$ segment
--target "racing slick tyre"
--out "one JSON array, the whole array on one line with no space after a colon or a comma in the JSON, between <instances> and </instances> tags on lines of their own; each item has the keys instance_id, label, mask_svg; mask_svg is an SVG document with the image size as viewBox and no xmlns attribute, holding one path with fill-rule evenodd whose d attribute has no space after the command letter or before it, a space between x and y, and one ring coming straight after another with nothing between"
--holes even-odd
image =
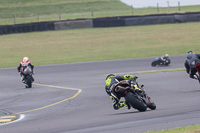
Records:
<instances>
[{"instance_id":1,"label":"racing slick tyre","mask_svg":"<svg viewBox=\"0 0 200 133\"><path fill-rule=\"evenodd\" d=\"M165 63L165 66L167 66L171 63Z\"/></svg>"},{"instance_id":2,"label":"racing slick tyre","mask_svg":"<svg viewBox=\"0 0 200 133\"><path fill-rule=\"evenodd\" d=\"M148 101L147 106L147 107L151 109L151 110L155 110L156 108L156 104L152 101L150 97L148 96L149 103Z\"/></svg>"},{"instance_id":3,"label":"racing slick tyre","mask_svg":"<svg viewBox=\"0 0 200 133\"><path fill-rule=\"evenodd\" d=\"M132 92L128 92L125 96L125 98L126 102L127 102L134 108L140 111L141 112L143 112L147 110L147 105L141 100L135 97Z\"/></svg>"},{"instance_id":4,"label":"racing slick tyre","mask_svg":"<svg viewBox=\"0 0 200 133\"><path fill-rule=\"evenodd\" d=\"M32 86L32 78L29 74L26 78L26 84L27 84L26 88L31 88Z\"/></svg>"},{"instance_id":5,"label":"racing slick tyre","mask_svg":"<svg viewBox=\"0 0 200 133\"><path fill-rule=\"evenodd\" d=\"M155 110L156 108L156 106L154 102L153 102L149 104L148 103L148 108L152 109L150 110Z\"/></svg>"}]
</instances>

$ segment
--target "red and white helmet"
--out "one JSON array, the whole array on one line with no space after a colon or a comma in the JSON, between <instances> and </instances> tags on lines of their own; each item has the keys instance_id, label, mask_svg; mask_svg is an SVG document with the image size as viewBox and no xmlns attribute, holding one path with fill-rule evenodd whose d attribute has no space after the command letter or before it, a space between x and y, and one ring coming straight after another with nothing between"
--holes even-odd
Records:
<instances>
[{"instance_id":1,"label":"red and white helmet","mask_svg":"<svg viewBox=\"0 0 200 133\"><path fill-rule=\"evenodd\" d=\"M26 63L30 60L29 59L26 55L24 58L23 56L23 61L22 62Z\"/></svg>"}]
</instances>

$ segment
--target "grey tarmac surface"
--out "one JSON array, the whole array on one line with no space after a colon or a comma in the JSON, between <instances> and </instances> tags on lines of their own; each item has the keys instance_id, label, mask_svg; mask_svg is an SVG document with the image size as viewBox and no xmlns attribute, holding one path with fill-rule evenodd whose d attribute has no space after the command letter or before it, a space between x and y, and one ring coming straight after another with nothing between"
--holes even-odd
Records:
<instances>
[{"instance_id":1,"label":"grey tarmac surface","mask_svg":"<svg viewBox=\"0 0 200 133\"><path fill-rule=\"evenodd\" d=\"M145 85L146 92L150 95L152 99L157 105L157 109L153 111L148 109L146 112L139 112L133 109L128 110L124 107L117 111L112 108L112 102L104 90L105 75L112 73L125 73L142 71L184 68L184 62L186 55L179 55L177 56L172 56L172 64L167 67L151 67L151 63L154 59L153 57L149 58L145 58L118 60L92 62L74 63L57 65L37 66L35 68L35 83L43 84L48 86L43 86L34 84L32 89L26 89L22 83L18 74L16 68L10 68L0 69L0 109L6 110L10 112L17 113L25 115L24 119L16 122L4 125L0 125L0 129L1 133L11 133L15 132L24 133L95 133L99 132L100 133L139 133L156 130L179 127L198 124L200 123L200 108L199 104L200 86L198 82L189 78L189 76L184 72L148 73L150 74L138 74L138 82ZM79 90L71 90L67 88L73 88L82 89L81 93L75 96ZM52 104L59 102L59 103L54 105ZM48 105L53 105L49 107Z\"/></svg>"}]
</instances>

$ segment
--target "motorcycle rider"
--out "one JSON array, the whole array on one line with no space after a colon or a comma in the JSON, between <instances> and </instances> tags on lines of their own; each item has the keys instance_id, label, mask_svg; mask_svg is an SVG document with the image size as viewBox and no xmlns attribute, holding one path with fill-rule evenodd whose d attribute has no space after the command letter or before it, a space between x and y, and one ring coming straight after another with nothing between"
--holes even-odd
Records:
<instances>
[{"instance_id":1,"label":"motorcycle rider","mask_svg":"<svg viewBox=\"0 0 200 133\"><path fill-rule=\"evenodd\" d=\"M169 62L170 60L169 56L170 55L166 54L165 55L160 57L161 62L163 63L168 60Z\"/></svg>"},{"instance_id":2,"label":"motorcycle rider","mask_svg":"<svg viewBox=\"0 0 200 133\"><path fill-rule=\"evenodd\" d=\"M121 76L117 75L119 76L115 76L114 74L109 74L106 78L105 85L106 83L105 89L108 95L110 96L111 100L113 100L113 108L116 110L125 106L129 109L131 108L131 106L125 102L121 101L120 103L120 97L118 97L114 91L115 88L118 87L123 87L119 85L121 84L117 85L120 81L125 80L127 80L134 79L134 80L138 78L137 76L127 75ZM138 88L137 88L135 89L140 89Z\"/></svg>"},{"instance_id":3,"label":"motorcycle rider","mask_svg":"<svg viewBox=\"0 0 200 133\"><path fill-rule=\"evenodd\" d=\"M200 54L196 54L192 51L189 51L187 55L187 59L185 61L185 65L184 63L186 70L186 72L189 74L190 78L197 79L199 78L197 77L196 74L197 71L195 67L199 62L200 64Z\"/></svg>"},{"instance_id":4,"label":"motorcycle rider","mask_svg":"<svg viewBox=\"0 0 200 133\"><path fill-rule=\"evenodd\" d=\"M169 60L169 56L170 55L166 54L160 58L162 59L160 60L164 61Z\"/></svg>"},{"instance_id":5,"label":"motorcycle rider","mask_svg":"<svg viewBox=\"0 0 200 133\"><path fill-rule=\"evenodd\" d=\"M24 69L29 66L31 67L32 71L33 74L34 64L33 66L31 62L30 62L28 57L26 56L24 57L23 58L23 59L20 63L18 67L17 68L19 74L20 72L21 79L23 83L24 81L24 77L25 77L23 73ZM32 75L31 78L32 76L32 81L34 81L34 79Z\"/></svg>"}]
</instances>

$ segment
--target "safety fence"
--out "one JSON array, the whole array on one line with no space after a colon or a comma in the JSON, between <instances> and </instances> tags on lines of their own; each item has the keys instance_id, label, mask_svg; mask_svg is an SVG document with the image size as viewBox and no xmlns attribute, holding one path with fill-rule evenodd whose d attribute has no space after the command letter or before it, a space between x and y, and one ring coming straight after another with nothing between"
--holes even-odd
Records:
<instances>
[{"instance_id":1,"label":"safety fence","mask_svg":"<svg viewBox=\"0 0 200 133\"><path fill-rule=\"evenodd\" d=\"M40 31L55 30L54 26L54 22L43 22L39 23L34 23L22 24L10 25L0 26L0 35L6 34L19 33L24 33L29 32Z\"/></svg>"},{"instance_id":2,"label":"safety fence","mask_svg":"<svg viewBox=\"0 0 200 133\"><path fill-rule=\"evenodd\" d=\"M145 15L143 16L128 16L108 17L104 18L86 19L66 20L60 21L42 22L34 23L20 24L10 25L0 26L0 35L7 34L18 33L22 33L38 31L59 30L73 29L86 28L107 27L129 26L147 25L156 24L164 24L177 23L196 22L200 22L200 12L194 12L192 13L184 13L164 14Z\"/></svg>"}]
</instances>

